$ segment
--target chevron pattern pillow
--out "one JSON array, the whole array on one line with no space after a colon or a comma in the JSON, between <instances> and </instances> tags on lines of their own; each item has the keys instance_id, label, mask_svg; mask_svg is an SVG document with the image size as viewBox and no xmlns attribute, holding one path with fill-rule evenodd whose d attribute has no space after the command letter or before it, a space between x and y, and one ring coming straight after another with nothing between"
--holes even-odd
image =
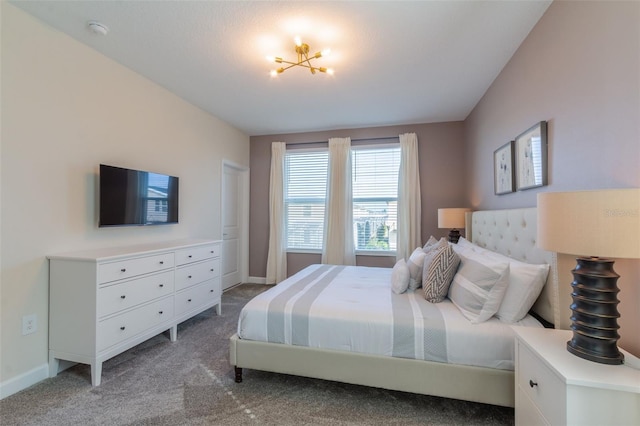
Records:
<instances>
[{"instance_id":1,"label":"chevron pattern pillow","mask_svg":"<svg viewBox=\"0 0 640 426\"><path fill-rule=\"evenodd\" d=\"M443 246L438 248L435 252L432 260L428 265L425 261L425 269L423 272L423 289L426 300L432 303L437 303L442 302L447 295L450 285L460 263L460 259L448 243Z\"/></svg>"}]
</instances>

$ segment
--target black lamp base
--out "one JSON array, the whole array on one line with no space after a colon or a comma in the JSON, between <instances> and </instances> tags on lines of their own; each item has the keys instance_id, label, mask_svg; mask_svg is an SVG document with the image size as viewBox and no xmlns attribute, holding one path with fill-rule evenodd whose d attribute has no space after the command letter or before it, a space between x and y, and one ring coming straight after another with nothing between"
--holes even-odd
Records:
<instances>
[{"instance_id":1,"label":"black lamp base","mask_svg":"<svg viewBox=\"0 0 640 426\"><path fill-rule=\"evenodd\" d=\"M449 239L449 242L457 244L459 240L460 236L460 234L459 230L454 228L454 229L451 230L448 235Z\"/></svg>"},{"instance_id":2,"label":"black lamp base","mask_svg":"<svg viewBox=\"0 0 640 426\"><path fill-rule=\"evenodd\" d=\"M573 289L572 294L573 302L571 306L573 338L567 344L567 350L578 357L599 363L617 365L623 363L624 355L618 350L617 343L619 337L617 320L620 316L617 307L619 301L617 297L619 290L617 286L618 275L613 269L614 260L595 258L578 258L576 268L572 271L574 279L571 285Z\"/></svg>"}]
</instances>

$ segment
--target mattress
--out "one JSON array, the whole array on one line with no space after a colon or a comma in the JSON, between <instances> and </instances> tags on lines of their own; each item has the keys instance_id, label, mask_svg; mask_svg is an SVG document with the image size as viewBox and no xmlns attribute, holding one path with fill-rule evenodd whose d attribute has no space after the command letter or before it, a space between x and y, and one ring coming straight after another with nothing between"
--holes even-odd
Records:
<instances>
[{"instance_id":1,"label":"mattress","mask_svg":"<svg viewBox=\"0 0 640 426\"><path fill-rule=\"evenodd\" d=\"M451 301L433 304L425 300L421 289L398 295L391 291L391 269L359 266L311 265L254 298L241 311L238 324L238 335L241 339L379 355L510 370L514 369L514 333L511 327L543 327L531 315L514 324L502 323L495 317L483 323L471 324Z\"/></svg>"}]
</instances>

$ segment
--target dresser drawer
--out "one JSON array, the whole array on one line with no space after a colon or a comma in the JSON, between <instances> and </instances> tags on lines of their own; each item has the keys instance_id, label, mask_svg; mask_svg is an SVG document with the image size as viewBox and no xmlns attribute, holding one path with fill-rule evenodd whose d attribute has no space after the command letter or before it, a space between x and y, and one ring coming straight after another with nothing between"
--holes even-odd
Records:
<instances>
[{"instance_id":1,"label":"dresser drawer","mask_svg":"<svg viewBox=\"0 0 640 426\"><path fill-rule=\"evenodd\" d=\"M540 358L536 356L524 345L518 342L518 358L516 362L518 370L518 375L517 391L522 392L524 397L520 399L524 401L528 399L543 413L549 423L555 425L566 424L566 415L565 411L566 403L566 398L565 385L555 373L546 366Z\"/></svg>"},{"instance_id":2,"label":"dresser drawer","mask_svg":"<svg viewBox=\"0 0 640 426\"><path fill-rule=\"evenodd\" d=\"M99 351L106 349L112 346L162 323L173 319L174 303L174 297L168 297L114 317L109 318L98 323L98 338L97 346Z\"/></svg>"},{"instance_id":3,"label":"dresser drawer","mask_svg":"<svg viewBox=\"0 0 640 426\"><path fill-rule=\"evenodd\" d=\"M98 318L100 318L151 300L174 293L174 271L170 270L156 274L118 283L113 285L103 286L98 289L98 297L97 312Z\"/></svg>"},{"instance_id":4,"label":"dresser drawer","mask_svg":"<svg viewBox=\"0 0 640 426\"><path fill-rule=\"evenodd\" d=\"M515 421L515 426L539 426L537 425L544 426L549 425L548 421L543 416L533 402L529 399L524 390L518 387L516 390L516 398Z\"/></svg>"},{"instance_id":5,"label":"dresser drawer","mask_svg":"<svg viewBox=\"0 0 640 426\"><path fill-rule=\"evenodd\" d=\"M174 267L174 253L173 252L144 257L130 259L99 264L98 267L98 283L100 284L133 277L149 273L156 272Z\"/></svg>"},{"instance_id":6,"label":"dresser drawer","mask_svg":"<svg viewBox=\"0 0 640 426\"><path fill-rule=\"evenodd\" d=\"M221 292L220 285L220 281L217 277L201 284L183 291L176 294L175 310L177 316L202 306L214 300L219 297Z\"/></svg>"},{"instance_id":7,"label":"dresser drawer","mask_svg":"<svg viewBox=\"0 0 640 426\"><path fill-rule=\"evenodd\" d=\"M211 244L213 245L208 245L178 250L176 252L176 265L182 265L203 260L220 256L220 244Z\"/></svg>"},{"instance_id":8,"label":"dresser drawer","mask_svg":"<svg viewBox=\"0 0 640 426\"><path fill-rule=\"evenodd\" d=\"M175 285L176 291L187 288L205 281L216 277L220 275L220 259L212 259L177 268L175 276Z\"/></svg>"}]
</instances>

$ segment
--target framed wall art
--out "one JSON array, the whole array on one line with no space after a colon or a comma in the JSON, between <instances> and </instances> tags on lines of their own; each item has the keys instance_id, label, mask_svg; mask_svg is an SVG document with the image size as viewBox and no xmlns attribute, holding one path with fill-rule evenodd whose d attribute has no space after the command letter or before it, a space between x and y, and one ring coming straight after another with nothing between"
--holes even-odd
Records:
<instances>
[{"instance_id":1,"label":"framed wall art","mask_svg":"<svg viewBox=\"0 0 640 426\"><path fill-rule=\"evenodd\" d=\"M547 185L547 121L541 121L530 128L518 136L515 140L515 172L516 188L518 191Z\"/></svg>"},{"instance_id":2,"label":"framed wall art","mask_svg":"<svg viewBox=\"0 0 640 426\"><path fill-rule=\"evenodd\" d=\"M514 142L511 141L494 151L494 191L496 195L500 195L508 193L514 192L514 169L513 165L514 161Z\"/></svg>"}]
</instances>

